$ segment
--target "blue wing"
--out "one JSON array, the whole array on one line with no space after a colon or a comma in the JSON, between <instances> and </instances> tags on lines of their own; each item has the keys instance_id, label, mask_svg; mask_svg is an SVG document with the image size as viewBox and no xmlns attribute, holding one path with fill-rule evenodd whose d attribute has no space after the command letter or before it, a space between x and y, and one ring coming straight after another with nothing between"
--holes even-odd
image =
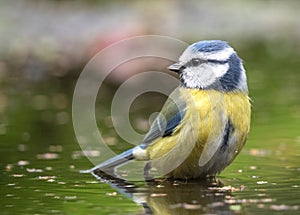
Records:
<instances>
[{"instance_id":1,"label":"blue wing","mask_svg":"<svg viewBox=\"0 0 300 215\"><path fill-rule=\"evenodd\" d=\"M185 114L186 109L186 105L184 101L180 97L180 93L177 87L173 92L168 99L162 109L160 113L157 117L153 122L149 131L140 145L132 149L126 151L98 165L91 169L86 171L81 172L93 172L97 170L101 170L106 171L110 169L114 169L116 167L126 163L135 158L133 153L134 149L138 147L143 150L147 148L147 146L152 144L156 139L161 138L172 135L177 126L180 124Z\"/></svg>"},{"instance_id":2,"label":"blue wing","mask_svg":"<svg viewBox=\"0 0 300 215\"><path fill-rule=\"evenodd\" d=\"M154 141L159 138L169 136L173 134L173 132L180 123L182 120L185 114L185 110L175 112L173 116L168 116L171 118L167 121L165 116L161 114L155 119L149 131L146 135L140 147L144 149Z\"/></svg>"},{"instance_id":3,"label":"blue wing","mask_svg":"<svg viewBox=\"0 0 300 215\"><path fill-rule=\"evenodd\" d=\"M170 96L164 105L160 113L157 117L153 122L149 131L146 135L140 147L143 149L147 148L148 145L151 145L156 139L161 138L172 135L177 126L180 124L185 114L186 108L186 104L180 97L180 93L177 87Z\"/></svg>"},{"instance_id":4,"label":"blue wing","mask_svg":"<svg viewBox=\"0 0 300 215\"><path fill-rule=\"evenodd\" d=\"M172 135L172 134L174 130L177 126L178 125L179 125L183 118L185 113L185 111L181 111L177 113L167 122L166 128L164 132L163 137Z\"/></svg>"}]
</instances>

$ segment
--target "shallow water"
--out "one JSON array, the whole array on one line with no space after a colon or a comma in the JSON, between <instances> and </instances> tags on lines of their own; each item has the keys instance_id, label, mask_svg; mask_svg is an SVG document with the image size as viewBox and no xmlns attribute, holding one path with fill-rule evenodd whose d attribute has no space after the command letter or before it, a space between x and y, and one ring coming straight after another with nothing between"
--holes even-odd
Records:
<instances>
[{"instance_id":1,"label":"shallow water","mask_svg":"<svg viewBox=\"0 0 300 215\"><path fill-rule=\"evenodd\" d=\"M234 162L214 180L206 181L178 181L172 182L159 180L149 183L138 181L127 183L111 180L100 180L90 174L80 174L79 170L86 169L94 166L83 154L77 142L73 129L71 117L71 98L77 73L61 78L50 77L41 81L31 82L25 79L15 77L13 73L6 76L1 85L1 102L5 101L7 105L1 116L2 121L0 128L1 147L0 151L1 161L1 214L128 214L143 214L145 210L167 214L299 214L300 184L299 176L300 170L299 162L300 148L300 104L299 95L300 91L299 58L300 53L289 51L282 53L270 49L274 43L254 43L252 46L241 48L240 55L244 58L248 74L250 93L253 103L253 111L251 131L247 144ZM133 123L137 122L134 126L144 125L143 123L153 111L158 111L165 97L159 97L155 105L150 99L142 99L133 113ZM112 148L119 153L130 146L115 135L111 128L104 128L107 137L111 137ZM99 105L106 111L110 109L109 100L113 90L105 95L107 100ZM100 155L98 151L89 151L90 155L96 157ZM147 130L147 126L141 130Z\"/></svg>"}]
</instances>

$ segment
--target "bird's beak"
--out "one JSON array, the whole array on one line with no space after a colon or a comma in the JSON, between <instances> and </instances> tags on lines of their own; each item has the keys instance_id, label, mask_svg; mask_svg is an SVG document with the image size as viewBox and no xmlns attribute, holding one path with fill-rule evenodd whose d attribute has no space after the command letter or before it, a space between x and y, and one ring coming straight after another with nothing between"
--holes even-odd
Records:
<instances>
[{"instance_id":1,"label":"bird's beak","mask_svg":"<svg viewBox=\"0 0 300 215\"><path fill-rule=\"evenodd\" d=\"M185 67L181 64L177 62L173 64L168 67L169 70L177 73L180 73Z\"/></svg>"}]
</instances>

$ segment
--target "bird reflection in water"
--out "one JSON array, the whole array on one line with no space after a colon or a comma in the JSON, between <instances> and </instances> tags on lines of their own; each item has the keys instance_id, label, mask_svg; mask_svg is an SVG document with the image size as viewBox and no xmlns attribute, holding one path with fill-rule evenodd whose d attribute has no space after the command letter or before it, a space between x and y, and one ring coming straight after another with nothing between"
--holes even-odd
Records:
<instances>
[{"instance_id":1,"label":"bird reflection in water","mask_svg":"<svg viewBox=\"0 0 300 215\"><path fill-rule=\"evenodd\" d=\"M144 214L158 214L162 215L169 214L200 214L204 213L223 214L237 214L240 210L240 205L231 203L236 202L232 192L242 189L242 188L237 189L230 186L226 186L218 179L214 177L198 180L178 181L163 179L155 179L150 181L133 183L125 180L108 175L103 172L98 170L98 171L91 172L97 179L110 185L114 189L125 196L131 199L135 202L143 206L144 210Z\"/></svg>"}]
</instances>

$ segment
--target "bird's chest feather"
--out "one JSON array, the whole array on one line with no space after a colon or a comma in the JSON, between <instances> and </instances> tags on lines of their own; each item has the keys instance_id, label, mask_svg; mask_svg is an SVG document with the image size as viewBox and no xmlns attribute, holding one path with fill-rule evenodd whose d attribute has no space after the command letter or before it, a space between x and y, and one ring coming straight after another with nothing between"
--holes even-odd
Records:
<instances>
[{"instance_id":1,"label":"bird's chest feather","mask_svg":"<svg viewBox=\"0 0 300 215\"><path fill-rule=\"evenodd\" d=\"M181 89L181 99L185 100L186 106L185 114L181 123L177 126L172 135L157 140L149 149L150 156L152 163L157 169L161 169L164 173L169 172L169 177L180 178L188 177L191 178L208 175L215 174L219 172L224 168L233 160L244 144L249 130L250 118L250 104L247 95L236 93L224 93L216 91L204 91L189 89Z\"/></svg>"},{"instance_id":2,"label":"bird's chest feather","mask_svg":"<svg viewBox=\"0 0 300 215\"><path fill-rule=\"evenodd\" d=\"M191 124L191 128L198 130L198 136L199 142L205 143L208 139L212 138L212 139L216 138L219 134L224 132L225 127L228 122L233 126L236 131L243 133L248 133L250 125L250 104L248 96L246 94L238 92L229 92L225 93L213 90L202 91L195 89L184 89L185 92L182 92L182 96L183 96L187 104L187 109L183 124Z\"/></svg>"},{"instance_id":3,"label":"bird's chest feather","mask_svg":"<svg viewBox=\"0 0 300 215\"><path fill-rule=\"evenodd\" d=\"M184 175L188 175L191 177L199 177L199 175L215 174L219 172L229 164L236 156L240 151L244 144L250 127L250 104L248 95L236 92L225 93L214 91L203 91L186 89L187 92L183 92L183 96L187 103L187 108L180 132L184 132L187 140L180 143L183 144L191 144L195 143L190 153L182 164L171 173L174 177L180 177Z\"/></svg>"}]
</instances>

